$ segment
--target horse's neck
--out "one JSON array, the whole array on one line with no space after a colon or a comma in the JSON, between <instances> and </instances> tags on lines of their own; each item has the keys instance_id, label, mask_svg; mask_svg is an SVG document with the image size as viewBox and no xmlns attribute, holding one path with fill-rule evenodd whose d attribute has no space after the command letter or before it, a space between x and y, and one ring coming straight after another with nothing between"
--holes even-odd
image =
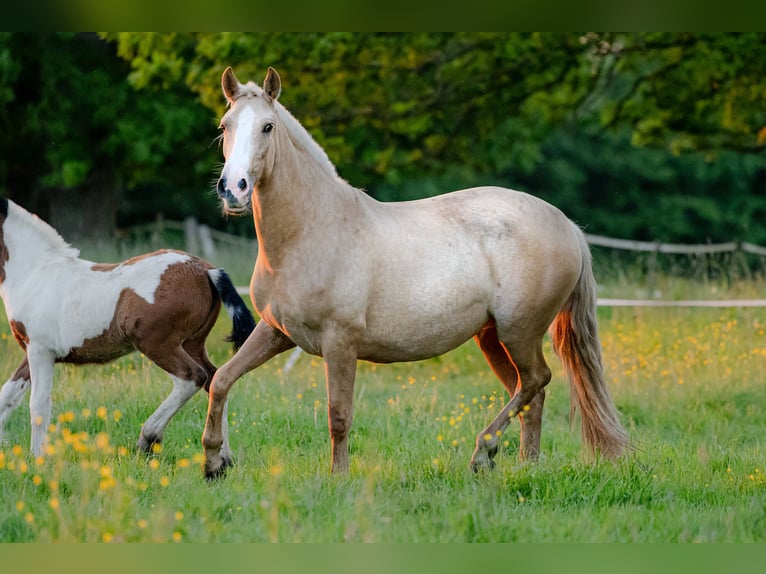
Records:
<instances>
[{"instance_id":1,"label":"horse's neck","mask_svg":"<svg viewBox=\"0 0 766 574\"><path fill-rule=\"evenodd\" d=\"M42 220L18 206L14 205L3 227L3 239L8 250L9 261L13 261L13 268L28 272L36 268L45 268L53 263L61 261L77 260L80 251L70 245L60 236L56 230Z\"/></svg>"},{"instance_id":2,"label":"horse's neck","mask_svg":"<svg viewBox=\"0 0 766 574\"><path fill-rule=\"evenodd\" d=\"M278 257L296 242L324 242L328 236L337 236L341 230L336 224L340 219L352 217L358 202L356 196L363 193L350 186L338 176L328 159L305 147L305 140L297 140L291 137L284 137L277 143L276 158L269 178L256 192L254 211L255 225L260 249L266 250L270 258Z\"/></svg>"}]
</instances>

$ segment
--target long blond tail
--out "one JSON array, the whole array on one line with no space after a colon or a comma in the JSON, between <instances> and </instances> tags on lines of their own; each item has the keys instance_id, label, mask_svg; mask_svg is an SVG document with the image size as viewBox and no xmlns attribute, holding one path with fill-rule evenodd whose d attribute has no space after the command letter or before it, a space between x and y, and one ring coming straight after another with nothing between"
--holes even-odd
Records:
<instances>
[{"instance_id":1,"label":"long blond tail","mask_svg":"<svg viewBox=\"0 0 766 574\"><path fill-rule=\"evenodd\" d=\"M628 435L619 420L619 414L611 399L605 383L596 315L597 296L595 279L593 275L590 250L583 234L578 232L582 254L582 270L574 290L550 327L554 350L562 362L570 382L570 417L578 408L581 414L583 440L587 443L593 454L615 458L631 447Z\"/></svg>"}]
</instances>

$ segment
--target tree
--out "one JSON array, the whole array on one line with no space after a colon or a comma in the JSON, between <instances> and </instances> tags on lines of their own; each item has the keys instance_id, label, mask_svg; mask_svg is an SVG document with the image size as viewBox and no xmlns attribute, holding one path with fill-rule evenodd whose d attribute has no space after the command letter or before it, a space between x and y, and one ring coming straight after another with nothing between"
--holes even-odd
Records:
<instances>
[{"instance_id":1,"label":"tree","mask_svg":"<svg viewBox=\"0 0 766 574\"><path fill-rule=\"evenodd\" d=\"M233 66L240 80L261 81L269 64L279 69L283 80L283 101L320 142L345 178L361 187L373 187L384 183L397 184L429 174L453 170L471 173L497 171L519 163L534 161L535 146L547 121L556 116L579 72L585 48L573 34L506 34L490 33L408 34L317 33L154 34L118 33L105 36L118 44L118 54L132 64L131 82L138 88L155 83L169 85L182 82L198 94L201 102L222 116L225 103L220 90L220 76L227 65Z\"/></svg>"},{"instance_id":2,"label":"tree","mask_svg":"<svg viewBox=\"0 0 766 574\"><path fill-rule=\"evenodd\" d=\"M0 39L0 94L5 137L0 140L3 151L3 177L0 183L6 194L46 219L67 238L111 236L114 231L118 210L124 205L125 195L142 196L143 202L129 202L136 211L158 209L178 213L174 206L181 205L186 209L207 200L216 203L202 191L209 183L212 158L215 150L210 148L206 128L208 113L181 85L169 90L136 92L127 81L128 65L116 58L114 47L94 34L55 34L13 33Z\"/></svg>"},{"instance_id":3,"label":"tree","mask_svg":"<svg viewBox=\"0 0 766 574\"><path fill-rule=\"evenodd\" d=\"M604 126L628 126L632 131L632 142L638 145L664 145L676 154L687 151L702 151L715 152L726 150L749 153L760 153L766 146L766 80L762 71L766 68L766 33L686 33L592 34L582 37L590 48L590 57L593 63L593 87L588 94Z\"/></svg>"}]
</instances>

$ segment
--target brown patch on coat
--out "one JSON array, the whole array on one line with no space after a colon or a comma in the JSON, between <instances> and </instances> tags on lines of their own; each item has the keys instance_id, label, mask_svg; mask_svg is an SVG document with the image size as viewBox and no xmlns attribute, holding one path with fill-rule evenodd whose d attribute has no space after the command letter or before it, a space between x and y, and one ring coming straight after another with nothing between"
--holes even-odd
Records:
<instances>
[{"instance_id":1,"label":"brown patch on coat","mask_svg":"<svg viewBox=\"0 0 766 574\"><path fill-rule=\"evenodd\" d=\"M19 321L14 320L10 320L9 322L13 336L22 348L23 348L25 351L29 343L29 338L27 334L26 329L23 323Z\"/></svg>"},{"instance_id":2,"label":"brown patch on coat","mask_svg":"<svg viewBox=\"0 0 766 574\"><path fill-rule=\"evenodd\" d=\"M213 267L203 260L193 258L187 261L170 265L163 274L154 296L154 303L149 303L129 288L123 290L118 300L113 318L108 328L98 336L87 339L78 347L71 349L67 355L56 361L75 364L94 363L105 363L138 349L163 369L183 379L196 381L201 385L207 383L208 373L179 349L189 349L196 345L201 346L218 318L221 302L211 283L207 271Z\"/></svg>"},{"instance_id":3,"label":"brown patch on coat","mask_svg":"<svg viewBox=\"0 0 766 574\"><path fill-rule=\"evenodd\" d=\"M96 263L91 266L91 271L104 272L109 272L115 269L120 264L116 263Z\"/></svg>"},{"instance_id":4,"label":"brown patch on coat","mask_svg":"<svg viewBox=\"0 0 766 574\"><path fill-rule=\"evenodd\" d=\"M21 364L17 368L14 373L9 380L17 380L21 379L29 381L31 380L31 377L29 365L27 357L25 356Z\"/></svg>"}]
</instances>

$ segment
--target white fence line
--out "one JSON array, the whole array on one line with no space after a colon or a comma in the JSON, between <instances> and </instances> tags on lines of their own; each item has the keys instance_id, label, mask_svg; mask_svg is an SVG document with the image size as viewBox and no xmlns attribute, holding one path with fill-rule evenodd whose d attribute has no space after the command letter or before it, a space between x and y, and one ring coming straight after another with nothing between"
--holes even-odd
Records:
<instances>
[{"instance_id":1,"label":"white fence line","mask_svg":"<svg viewBox=\"0 0 766 574\"><path fill-rule=\"evenodd\" d=\"M709 254L742 251L766 257L766 248L745 242L733 242L698 244L675 244L619 239L585 233L588 244L631 251L677 254Z\"/></svg>"}]
</instances>

